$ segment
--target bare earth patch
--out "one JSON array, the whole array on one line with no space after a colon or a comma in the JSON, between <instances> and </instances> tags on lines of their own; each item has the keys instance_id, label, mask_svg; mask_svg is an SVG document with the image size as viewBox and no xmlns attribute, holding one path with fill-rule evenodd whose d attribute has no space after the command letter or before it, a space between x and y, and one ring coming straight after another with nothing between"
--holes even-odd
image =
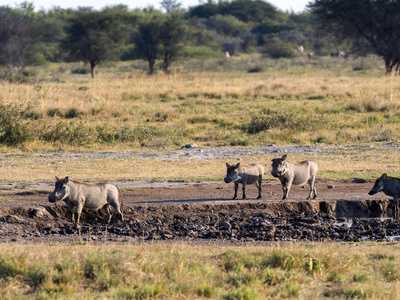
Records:
<instances>
[{"instance_id":1,"label":"bare earth patch","mask_svg":"<svg viewBox=\"0 0 400 300\"><path fill-rule=\"evenodd\" d=\"M18 241L19 243L89 241L97 242L136 243L159 240L182 241L201 243L235 244L239 243L279 241L334 241L391 240L400 235L400 222L390 217L393 202L382 193L372 196L367 194L373 183L369 182L358 183L353 180L343 181L317 180L318 199L314 200L305 200L308 194L308 187L293 187L288 200L281 201L282 191L279 182L275 180L265 180L263 186L263 198L256 201L257 189L254 185L248 187L248 200L231 200L234 192L233 185L220 182L191 183L173 182L158 183L144 182L126 182L122 184L125 222L120 222L115 219L108 226L105 222L107 214L103 211L84 211L81 220L81 228L77 229L70 221L71 216L64 202L53 204L47 201L46 190L51 191L50 185L44 190L4 190L0 192L0 237L3 242ZM380 218L369 218L376 214Z\"/></svg>"}]
</instances>

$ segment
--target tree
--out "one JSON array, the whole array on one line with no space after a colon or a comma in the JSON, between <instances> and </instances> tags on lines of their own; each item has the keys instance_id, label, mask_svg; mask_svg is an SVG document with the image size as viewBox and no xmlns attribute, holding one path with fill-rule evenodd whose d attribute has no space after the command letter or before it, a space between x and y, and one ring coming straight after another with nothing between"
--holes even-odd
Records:
<instances>
[{"instance_id":1,"label":"tree","mask_svg":"<svg viewBox=\"0 0 400 300\"><path fill-rule=\"evenodd\" d=\"M384 59L386 71L386 74L390 74L394 70L399 74L400 60L400 1L386 0L361 0L357 1L351 0L315 0L314 3L309 4L309 9L317 18L320 23L324 28L328 28L339 37L352 40L356 46L371 47L376 54Z\"/></svg>"},{"instance_id":2,"label":"tree","mask_svg":"<svg viewBox=\"0 0 400 300\"><path fill-rule=\"evenodd\" d=\"M177 15L169 15L165 19L161 28L160 35L160 40L162 47L162 51L163 61L162 68L164 72L168 73L169 71L168 69L171 62L176 58L183 47L183 43L182 43L185 38L185 28L182 19Z\"/></svg>"},{"instance_id":3,"label":"tree","mask_svg":"<svg viewBox=\"0 0 400 300\"><path fill-rule=\"evenodd\" d=\"M0 64L6 65L10 67L23 67L32 60L31 57L34 56L34 46L37 41L41 40L41 35L38 31L37 23L35 22L36 14L33 12L34 8L31 3L24 2L14 9L7 7L0 7Z\"/></svg>"},{"instance_id":4,"label":"tree","mask_svg":"<svg viewBox=\"0 0 400 300\"><path fill-rule=\"evenodd\" d=\"M176 11L180 9L182 5L182 2L178 2L177 0L162 0L160 3L160 5L164 8L167 13L170 13Z\"/></svg>"},{"instance_id":5,"label":"tree","mask_svg":"<svg viewBox=\"0 0 400 300\"><path fill-rule=\"evenodd\" d=\"M139 56L146 59L149 64L149 73L153 74L155 70L154 69L156 59L160 57L163 59L162 68L163 72L168 72L169 64L176 58L183 46L182 42L185 37L185 27L182 18L177 14L168 14L170 15L162 16L156 15L144 20L139 23L137 35L134 40Z\"/></svg>"},{"instance_id":6,"label":"tree","mask_svg":"<svg viewBox=\"0 0 400 300\"><path fill-rule=\"evenodd\" d=\"M159 34L161 30L162 23L160 17L153 17L153 18L139 22L138 30L137 34L134 38L134 40L139 57L143 57L148 61L149 67L149 73L152 74L154 73L154 68L155 62L160 52L160 45Z\"/></svg>"},{"instance_id":7,"label":"tree","mask_svg":"<svg viewBox=\"0 0 400 300\"><path fill-rule=\"evenodd\" d=\"M90 63L91 73L91 77L94 78L94 69L101 61L118 59L122 51L128 36L128 32L124 23L124 16L119 7L115 10L109 8L101 12L93 11L89 8L81 8L67 20L66 35L63 44L69 53L70 59L75 60L82 60Z\"/></svg>"},{"instance_id":8,"label":"tree","mask_svg":"<svg viewBox=\"0 0 400 300\"><path fill-rule=\"evenodd\" d=\"M276 8L272 5L262 0L243 0L223 1L219 1L215 4L213 0L209 0L205 3L194 7L189 8L189 17L208 18L217 14L224 15L232 15L237 19L245 23L250 22L255 22L259 23L266 19L276 19L280 14Z\"/></svg>"}]
</instances>

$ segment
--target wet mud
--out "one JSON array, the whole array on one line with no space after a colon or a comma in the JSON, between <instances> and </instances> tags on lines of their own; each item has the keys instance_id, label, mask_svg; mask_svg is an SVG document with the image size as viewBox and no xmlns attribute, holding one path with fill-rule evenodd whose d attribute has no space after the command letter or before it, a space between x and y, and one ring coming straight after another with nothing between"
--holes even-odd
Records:
<instances>
[{"instance_id":1,"label":"wet mud","mask_svg":"<svg viewBox=\"0 0 400 300\"><path fill-rule=\"evenodd\" d=\"M0 206L0 241L5 242L31 243L36 242L61 242L83 241L125 243L139 243L149 241L183 241L201 243L236 243L282 241L287 242L324 241L350 241L357 242L366 240L381 241L396 240L400 235L400 221L391 215L393 205L391 199L383 194L371 196L366 194L374 183L350 181L317 181L317 186L319 198L315 200L305 200L308 194L308 188L294 187L288 200L281 201L282 193L280 185L273 181L266 181L264 185L263 198L256 201L257 191L256 186L248 187L248 200L231 200L233 193L233 186L218 182L206 183L181 183L150 186L129 188L125 186L123 190L124 205L123 210L125 221L121 222L114 215L110 224L106 224L106 214L104 210L83 212L80 227L71 222L71 214L63 202L53 204L48 202L46 191L2 191Z\"/></svg>"}]
</instances>

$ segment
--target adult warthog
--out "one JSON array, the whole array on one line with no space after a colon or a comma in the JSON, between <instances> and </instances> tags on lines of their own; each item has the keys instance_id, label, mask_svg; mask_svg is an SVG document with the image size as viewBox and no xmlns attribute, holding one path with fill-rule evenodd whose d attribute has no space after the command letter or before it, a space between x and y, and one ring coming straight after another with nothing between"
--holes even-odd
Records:
<instances>
[{"instance_id":1,"label":"adult warthog","mask_svg":"<svg viewBox=\"0 0 400 300\"><path fill-rule=\"evenodd\" d=\"M398 178L391 177L384 173L381 177L376 180L374 185L368 194L373 195L381 191L383 191L387 196L391 196L393 197L394 207L394 212L397 213L399 212L399 206L400 184L400 179Z\"/></svg>"},{"instance_id":2,"label":"adult warthog","mask_svg":"<svg viewBox=\"0 0 400 300\"><path fill-rule=\"evenodd\" d=\"M313 200L317 197L315 182L318 167L316 163L311 161L303 161L299 163L292 163L287 160L287 156L286 154L279 158L272 159L272 170L270 170L271 175L278 178L281 182L283 191L283 200L288 198L289 191L292 185L303 185L308 182L310 187L310 191L309 195L307 199L311 199L313 193Z\"/></svg>"},{"instance_id":3,"label":"adult warthog","mask_svg":"<svg viewBox=\"0 0 400 300\"><path fill-rule=\"evenodd\" d=\"M83 208L87 209L96 210L105 207L108 215L108 219L107 223L109 223L112 217L109 206L112 206L118 214L119 218L123 221L123 217L120 206L120 192L118 187L112 184L105 183L103 184L89 184L71 180L67 177L60 179L56 175L55 190L48 197L49 202L53 203L62 199L67 204L72 214L72 222L75 222L75 212L77 216L76 221L78 225Z\"/></svg>"},{"instance_id":4,"label":"adult warthog","mask_svg":"<svg viewBox=\"0 0 400 300\"><path fill-rule=\"evenodd\" d=\"M242 193L243 191L242 199L246 199L246 188L247 184L254 184L258 187L259 193L257 199L259 199L263 196L261 195L262 189L262 179L264 172L264 167L259 164L251 164L247 166L240 166L240 163L234 165L230 165L226 162L227 173L224 177L224 181L227 183L234 182L235 193L233 199L237 199L237 194L239 183L243 184L242 185Z\"/></svg>"}]
</instances>

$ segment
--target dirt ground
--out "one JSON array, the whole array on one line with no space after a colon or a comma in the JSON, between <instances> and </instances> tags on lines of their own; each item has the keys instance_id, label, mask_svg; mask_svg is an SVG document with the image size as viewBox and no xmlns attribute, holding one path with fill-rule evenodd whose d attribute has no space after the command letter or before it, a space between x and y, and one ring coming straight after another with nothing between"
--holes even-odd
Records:
<instances>
[{"instance_id":1,"label":"dirt ground","mask_svg":"<svg viewBox=\"0 0 400 300\"><path fill-rule=\"evenodd\" d=\"M52 190L50 185L39 190L34 188L25 190L13 189L0 191L0 241L25 243L38 242L60 242L83 241L125 243L137 243L160 240L217 243L267 242L274 241L334 241L393 240L400 236L400 225L397 219L391 217L392 204L389 198L382 193L372 196L367 194L373 183L354 179L345 181L328 181L320 180L316 182L318 196L317 200L306 200L308 193L308 187L293 186L287 200L281 200L282 190L278 180L266 180L263 184L263 198L259 200L254 199L258 194L256 186L247 186L247 200L231 200L234 193L233 185L222 182L191 183L179 182L156 183L142 182L117 183L122 188L124 223L114 218L109 225L105 223L106 215L104 211L83 211L81 222L79 228L71 222L71 215L63 202L54 204L48 202L47 197ZM241 198L241 187L239 187L238 197Z\"/></svg>"}]
</instances>

